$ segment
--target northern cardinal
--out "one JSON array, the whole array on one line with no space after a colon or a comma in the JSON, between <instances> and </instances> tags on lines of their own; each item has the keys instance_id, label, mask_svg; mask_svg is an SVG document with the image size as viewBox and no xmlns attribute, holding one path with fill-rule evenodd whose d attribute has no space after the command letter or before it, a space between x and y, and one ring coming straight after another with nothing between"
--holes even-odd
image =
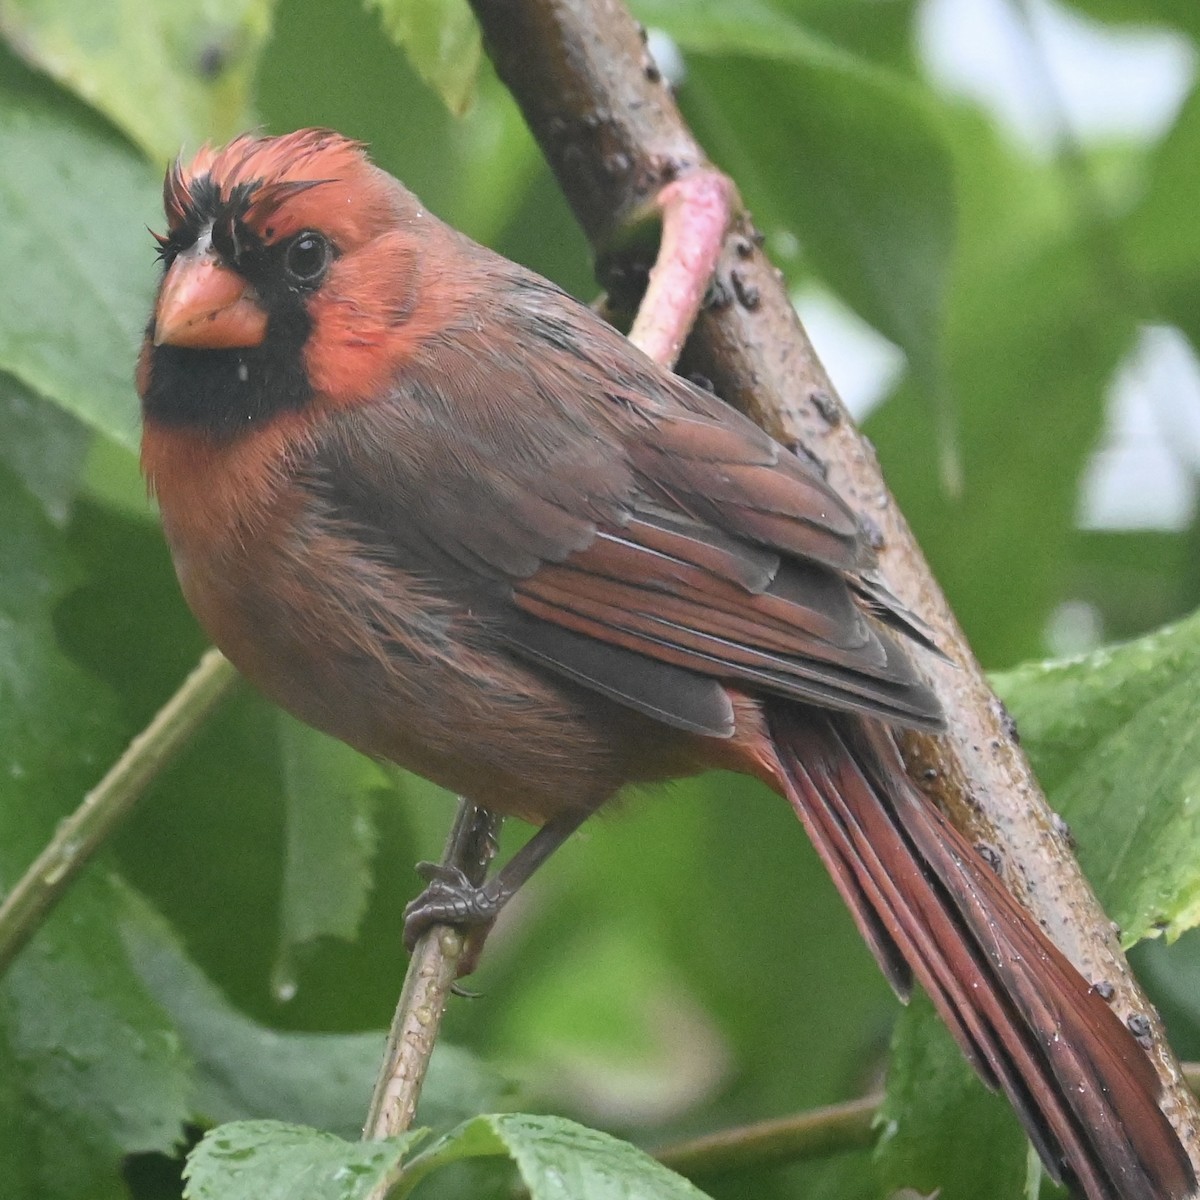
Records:
<instances>
[{"instance_id":1,"label":"northern cardinal","mask_svg":"<svg viewBox=\"0 0 1200 1200\"><path fill-rule=\"evenodd\" d=\"M169 230L159 241L164 272L137 369L144 416L142 456L185 596L207 633L252 683L299 718L370 755L400 763L489 808L542 826L524 850L482 890L440 877L417 908L417 922L452 918L485 923L545 856L623 785L725 767L757 776L793 805L887 977L903 999L917 978L982 1078L1007 1094L1050 1172L1094 1200L1185 1198L1197 1182L1186 1154L1158 1105L1158 1078L1130 1032L1015 901L980 855L908 781L888 726L940 727L944 717L910 657L923 628L881 585L862 526L816 470L718 399L653 363L578 301L436 220L400 183L370 163L361 145L327 130L306 130L279 138L244 137L169 170L163 190Z\"/></svg>"}]
</instances>

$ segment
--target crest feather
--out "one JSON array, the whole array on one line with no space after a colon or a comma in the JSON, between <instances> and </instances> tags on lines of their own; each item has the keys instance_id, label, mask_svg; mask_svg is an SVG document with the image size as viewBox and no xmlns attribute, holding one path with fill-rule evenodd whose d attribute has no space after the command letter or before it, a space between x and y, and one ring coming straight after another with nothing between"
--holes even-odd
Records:
<instances>
[{"instance_id":1,"label":"crest feather","mask_svg":"<svg viewBox=\"0 0 1200 1200\"><path fill-rule=\"evenodd\" d=\"M172 231L186 224L196 205L197 184L207 179L219 204L228 205L241 200L239 217L253 223L265 220L292 196L320 184L338 181L361 170L366 161L364 144L328 129L312 128L277 137L262 138L245 133L219 149L205 143L185 166L182 157L175 159L164 179L163 206Z\"/></svg>"}]
</instances>

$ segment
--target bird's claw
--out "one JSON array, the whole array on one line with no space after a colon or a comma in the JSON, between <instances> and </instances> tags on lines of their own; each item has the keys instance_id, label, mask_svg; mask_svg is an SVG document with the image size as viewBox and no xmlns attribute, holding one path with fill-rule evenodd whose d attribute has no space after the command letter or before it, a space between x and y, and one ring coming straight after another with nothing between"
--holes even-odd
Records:
<instances>
[{"instance_id":1,"label":"bird's claw","mask_svg":"<svg viewBox=\"0 0 1200 1200\"><path fill-rule=\"evenodd\" d=\"M417 872L428 881L428 886L406 907L404 915L404 939L407 949L411 952L422 935L435 925L449 925L468 935L484 931L493 923L502 905L495 889L489 884L474 886L462 870L452 865L423 862L417 865Z\"/></svg>"}]
</instances>

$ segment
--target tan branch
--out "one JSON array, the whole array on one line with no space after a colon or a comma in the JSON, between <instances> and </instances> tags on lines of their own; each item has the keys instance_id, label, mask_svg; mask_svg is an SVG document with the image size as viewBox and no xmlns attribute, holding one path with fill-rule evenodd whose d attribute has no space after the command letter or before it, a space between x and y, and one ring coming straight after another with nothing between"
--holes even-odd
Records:
<instances>
[{"instance_id":1,"label":"tan branch","mask_svg":"<svg viewBox=\"0 0 1200 1200\"><path fill-rule=\"evenodd\" d=\"M654 1153L660 1162L680 1174L693 1179L737 1171L782 1165L827 1157L840 1153L871 1148L876 1139L874 1123L882 1098L882 1094L872 1094L860 1098L772 1120L726 1129L665 1147Z\"/></svg>"},{"instance_id":2,"label":"tan branch","mask_svg":"<svg viewBox=\"0 0 1200 1200\"><path fill-rule=\"evenodd\" d=\"M928 663L931 679L951 720L951 733L940 738L908 734L904 745L913 776L972 838L997 850L1006 880L1087 979L1114 987L1114 1007L1123 1017L1149 1021L1152 1060L1164 1083L1164 1108L1200 1165L1200 1111L1185 1084L1157 1016L1131 974L1113 928L1089 889L1013 735L1006 711L990 689L882 477L873 451L849 420L792 307L780 274L765 258L747 214L736 212L715 271L718 302L702 312L682 362L710 379L723 397L740 407L786 444L800 445L825 464L834 486L880 532L882 572L892 590L925 618L953 664ZM493 64L516 98L598 256L607 255L666 185L712 168L681 117L668 87L647 54L643 32L617 0L472 0Z\"/></svg>"},{"instance_id":3,"label":"tan branch","mask_svg":"<svg viewBox=\"0 0 1200 1200\"><path fill-rule=\"evenodd\" d=\"M447 1004L469 945L459 932L446 925L434 925L419 938L411 956L364 1127L363 1139L382 1139L410 1129ZM475 887L481 884L495 847L500 818L464 799L460 803L442 861L460 868Z\"/></svg>"}]
</instances>

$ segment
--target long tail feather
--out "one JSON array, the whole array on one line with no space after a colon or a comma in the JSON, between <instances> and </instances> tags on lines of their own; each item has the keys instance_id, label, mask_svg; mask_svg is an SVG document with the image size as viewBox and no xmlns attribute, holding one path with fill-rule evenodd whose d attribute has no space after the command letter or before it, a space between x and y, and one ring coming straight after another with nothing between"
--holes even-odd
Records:
<instances>
[{"instance_id":1,"label":"long tail feather","mask_svg":"<svg viewBox=\"0 0 1200 1200\"><path fill-rule=\"evenodd\" d=\"M1196 1175L1182 1145L1158 1104L1159 1081L1147 1057L1122 1022L1054 946L965 838L909 782L891 737L882 726L816 715L792 705L774 704L767 711L783 786L886 975L902 998L907 998L912 976L918 980L982 1079L1006 1093L1051 1174L1093 1200L1180 1200L1195 1195Z\"/></svg>"}]
</instances>

